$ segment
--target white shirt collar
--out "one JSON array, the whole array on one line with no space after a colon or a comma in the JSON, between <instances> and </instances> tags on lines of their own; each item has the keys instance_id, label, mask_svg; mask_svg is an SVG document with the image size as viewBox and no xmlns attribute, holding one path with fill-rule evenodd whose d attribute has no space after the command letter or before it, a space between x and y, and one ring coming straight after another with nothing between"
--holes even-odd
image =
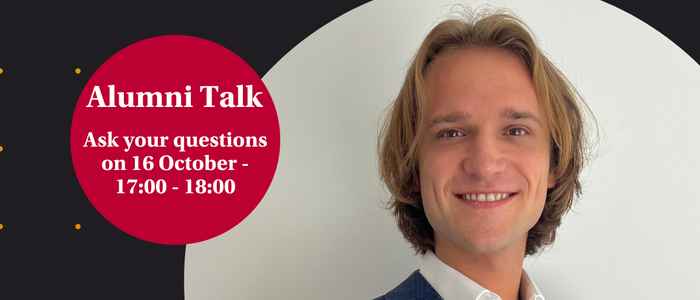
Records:
<instances>
[{"instance_id":1,"label":"white shirt collar","mask_svg":"<svg viewBox=\"0 0 700 300\"><path fill-rule=\"evenodd\" d=\"M483 287L443 262L430 251L421 257L420 268L420 273L444 300L462 300L466 299L473 300L501 300L501 298L496 294ZM523 299L530 300L545 300L540 290L523 269L520 284L520 292Z\"/></svg>"}]
</instances>

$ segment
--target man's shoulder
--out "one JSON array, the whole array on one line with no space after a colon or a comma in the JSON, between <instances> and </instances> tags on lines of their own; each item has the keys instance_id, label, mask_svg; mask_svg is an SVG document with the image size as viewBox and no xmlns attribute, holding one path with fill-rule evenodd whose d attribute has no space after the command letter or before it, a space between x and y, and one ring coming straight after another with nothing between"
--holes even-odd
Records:
<instances>
[{"instance_id":1,"label":"man's shoulder","mask_svg":"<svg viewBox=\"0 0 700 300\"><path fill-rule=\"evenodd\" d=\"M384 295L377 298L374 300L437 300L442 299L436 291L432 287L426 279L422 276L418 270L416 270L406 279L396 287Z\"/></svg>"}]
</instances>

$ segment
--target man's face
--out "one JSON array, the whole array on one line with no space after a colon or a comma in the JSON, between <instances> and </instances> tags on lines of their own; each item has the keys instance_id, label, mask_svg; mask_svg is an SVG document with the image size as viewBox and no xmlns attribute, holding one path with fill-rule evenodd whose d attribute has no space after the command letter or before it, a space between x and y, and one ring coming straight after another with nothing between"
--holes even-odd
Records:
<instances>
[{"instance_id":1,"label":"man's face","mask_svg":"<svg viewBox=\"0 0 700 300\"><path fill-rule=\"evenodd\" d=\"M418 148L420 188L426 215L434 230L437 249L453 249L478 254L487 254L513 247L524 247L528 230L535 225L543 210L547 188L553 186L554 181L549 171L550 152L550 135L542 112L539 107L532 81L524 64L512 53L497 48L470 48L445 51L430 64L426 74L427 99L425 109L424 121L421 125L424 135Z\"/></svg>"}]
</instances>

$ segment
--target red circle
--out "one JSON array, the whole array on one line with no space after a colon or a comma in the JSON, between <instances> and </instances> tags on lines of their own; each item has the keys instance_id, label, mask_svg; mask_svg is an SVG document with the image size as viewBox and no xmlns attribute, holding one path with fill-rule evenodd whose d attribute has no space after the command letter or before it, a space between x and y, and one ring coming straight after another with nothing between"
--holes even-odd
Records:
<instances>
[{"instance_id":1,"label":"red circle","mask_svg":"<svg viewBox=\"0 0 700 300\"><path fill-rule=\"evenodd\" d=\"M161 244L178 245L203 241L224 233L236 225L252 212L267 191L273 177L279 157L279 122L271 96L257 73L240 57L217 43L192 36L168 35L146 39L132 44L113 55L93 74L79 97L73 116L71 131L71 154L76 176L87 198L106 219L123 231L140 239Z\"/></svg>"}]
</instances>

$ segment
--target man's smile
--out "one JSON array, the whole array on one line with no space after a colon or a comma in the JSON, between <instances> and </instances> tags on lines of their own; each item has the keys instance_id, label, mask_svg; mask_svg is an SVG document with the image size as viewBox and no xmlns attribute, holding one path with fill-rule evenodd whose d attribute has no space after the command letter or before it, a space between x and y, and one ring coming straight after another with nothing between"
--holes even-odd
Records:
<instances>
[{"instance_id":1,"label":"man's smile","mask_svg":"<svg viewBox=\"0 0 700 300\"><path fill-rule=\"evenodd\" d=\"M488 208L497 207L505 204L510 202L518 192L468 192L466 193L455 194L455 198L456 197L461 200L465 203L473 207L478 208Z\"/></svg>"}]
</instances>

